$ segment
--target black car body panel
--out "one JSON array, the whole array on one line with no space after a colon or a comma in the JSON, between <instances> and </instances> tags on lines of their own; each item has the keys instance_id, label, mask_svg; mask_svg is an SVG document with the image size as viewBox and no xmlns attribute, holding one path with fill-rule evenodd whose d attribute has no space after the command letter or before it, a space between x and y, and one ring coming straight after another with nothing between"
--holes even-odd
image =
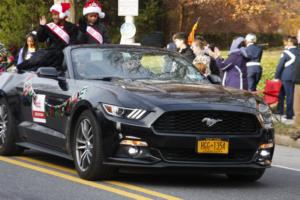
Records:
<instances>
[{"instance_id":1,"label":"black car body panel","mask_svg":"<svg viewBox=\"0 0 300 200\"><path fill-rule=\"evenodd\" d=\"M96 117L102 130L106 165L122 167L151 167L156 168L175 167L223 169L225 170L237 168L265 168L270 166L275 146L269 148L270 157L264 158L260 155L260 144L274 144L274 130L272 125L266 126L263 115L257 110L257 105L264 103L261 99L247 92L211 84L193 83L183 83L179 81L141 80L119 79L109 81L105 80L91 80L77 79L72 61L72 50L86 48L96 48L114 50L120 49L171 54L182 59L179 55L167 51L141 47L121 46L116 45L92 46L87 45L69 47L65 49L65 65L66 69L62 83L68 88L64 90L58 80L40 77L36 73L28 72L20 74L3 73L0 77L0 98L7 99L16 119L18 128L18 145L33 148L50 153L72 159L71 140L76 120L83 110L88 109L92 111ZM32 120L32 103L24 94L25 87L28 81L36 94L44 95L48 104L55 105L60 105L85 88L84 96L79 99L67 110L60 111L50 110L46 118L46 123L38 123ZM196 149L197 141L218 138L229 142L229 153L224 155L216 154L199 154ZM124 107L145 110L146 114L140 119L136 120L113 116L105 112L103 104L115 105ZM119 143L125 139L145 141L147 146L138 147L140 153L131 157L128 153L129 146L123 146ZM209 128L199 124L203 118L218 118L220 115L226 123L221 127Z\"/></svg>"}]
</instances>

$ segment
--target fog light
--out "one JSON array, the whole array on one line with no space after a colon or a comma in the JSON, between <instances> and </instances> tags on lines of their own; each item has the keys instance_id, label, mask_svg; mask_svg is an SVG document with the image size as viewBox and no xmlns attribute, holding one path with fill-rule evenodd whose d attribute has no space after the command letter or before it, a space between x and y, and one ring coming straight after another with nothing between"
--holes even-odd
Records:
<instances>
[{"instance_id":1,"label":"fog light","mask_svg":"<svg viewBox=\"0 0 300 200\"><path fill-rule=\"evenodd\" d=\"M260 156L264 158L270 156L270 152L266 150L262 150L260 153Z\"/></svg>"},{"instance_id":2,"label":"fog light","mask_svg":"<svg viewBox=\"0 0 300 200\"><path fill-rule=\"evenodd\" d=\"M273 148L274 146L274 144L273 143L269 143L267 144L262 144L260 145L260 149L264 149Z\"/></svg>"},{"instance_id":3,"label":"fog light","mask_svg":"<svg viewBox=\"0 0 300 200\"><path fill-rule=\"evenodd\" d=\"M132 140L126 139L124 140L123 140L119 143L122 145L134 146L143 147L148 147L148 146L147 142L138 140Z\"/></svg>"},{"instance_id":4,"label":"fog light","mask_svg":"<svg viewBox=\"0 0 300 200\"><path fill-rule=\"evenodd\" d=\"M139 152L139 151L138 147L129 147L128 150L128 154L131 156L137 156Z\"/></svg>"}]
</instances>

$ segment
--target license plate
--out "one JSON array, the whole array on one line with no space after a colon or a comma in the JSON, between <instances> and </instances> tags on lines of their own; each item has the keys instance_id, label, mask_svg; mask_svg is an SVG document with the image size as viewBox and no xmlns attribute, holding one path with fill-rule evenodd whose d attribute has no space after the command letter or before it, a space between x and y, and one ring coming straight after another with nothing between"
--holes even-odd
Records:
<instances>
[{"instance_id":1,"label":"license plate","mask_svg":"<svg viewBox=\"0 0 300 200\"><path fill-rule=\"evenodd\" d=\"M203 140L199 140L197 143L197 152L200 154L228 154L229 152L229 142L221 139L205 139Z\"/></svg>"}]
</instances>

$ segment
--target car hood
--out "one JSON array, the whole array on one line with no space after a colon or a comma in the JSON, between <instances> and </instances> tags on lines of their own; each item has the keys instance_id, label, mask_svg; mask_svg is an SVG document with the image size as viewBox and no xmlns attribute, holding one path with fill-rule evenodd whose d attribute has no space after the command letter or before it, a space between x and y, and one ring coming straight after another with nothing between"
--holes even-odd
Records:
<instances>
[{"instance_id":1,"label":"car hood","mask_svg":"<svg viewBox=\"0 0 300 200\"><path fill-rule=\"evenodd\" d=\"M241 106L253 107L253 105L249 99L254 98L252 94L248 92L231 88L225 88L221 86L217 85L209 84L185 83L178 82L172 81L167 82L165 81L119 81L115 83L123 89L119 94L125 92L131 98L135 99L136 101L153 104L157 106L169 105L174 104L200 104L198 103L207 104L227 104Z\"/></svg>"}]
</instances>

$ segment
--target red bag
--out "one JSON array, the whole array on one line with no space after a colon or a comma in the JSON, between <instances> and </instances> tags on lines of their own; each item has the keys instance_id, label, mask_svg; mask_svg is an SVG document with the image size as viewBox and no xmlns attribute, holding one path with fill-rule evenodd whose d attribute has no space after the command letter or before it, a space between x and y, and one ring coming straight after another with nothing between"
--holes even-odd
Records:
<instances>
[{"instance_id":1,"label":"red bag","mask_svg":"<svg viewBox=\"0 0 300 200\"><path fill-rule=\"evenodd\" d=\"M277 103L278 101L279 94L282 86L282 82L279 80L266 80L266 83L264 91L264 101L269 105Z\"/></svg>"}]
</instances>

